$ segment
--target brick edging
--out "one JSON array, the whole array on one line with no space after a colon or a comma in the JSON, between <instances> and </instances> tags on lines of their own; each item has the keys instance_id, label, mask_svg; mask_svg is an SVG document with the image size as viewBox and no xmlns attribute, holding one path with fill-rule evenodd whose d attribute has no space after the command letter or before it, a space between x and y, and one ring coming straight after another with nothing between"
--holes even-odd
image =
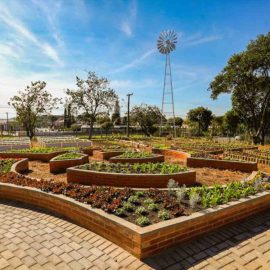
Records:
<instances>
[{"instance_id":1,"label":"brick edging","mask_svg":"<svg viewBox=\"0 0 270 270\"><path fill-rule=\"evenodd\" d=\"M144 258L155 254L177 244L191 240L199 236L240 220L270 208L270 192L266 191L256 195L213 208L210 208L193 214L154 224L144 228L138 226L116 216L108 214L99 209L94 209L89 205L84 204L62 195L47 193L34 188L18 186L12 184L0 183L0 198L22 202L28 204L48 210L70 220L76 224L92 231L102 236L123 248L138 258Z\"/></svg>"},{"instance_id":2,"label":"brick edging","mask_svg":"<svg viewBox=\"0 0 270 270\"><path fill-rule=\"evenodd\" d=\"M95 158L101 160L108 160L112 157L114 157L120 155L124 153L124 151L106 151L98 150L94 150L93 153L93 158Z\"/></svg>"},{"instance_id":3,"label":"brick edging","mask_svg":"<svg viewBox=\"0 0 270 270\"><path fill-rule=\"evenodd\" d=\"M16 173L20 174L28 171L29 169L29 165L28 158L24 158L24 159L19 160L13 164L10 171Z\"/></svg>"},{"instance_id":4,"label":"brick edging","mask_svg":"<svg viewBox=\"0 0 270 270\"><path fill-rule=\"evenodd\" d=\"M47 162L51 159L58 155L66 153L68 151L54 151L56 152L44 153L30 153L12 152L2 152L0 153L0 157L5 158L27 158L32 161L35 160L37 160Z\"/></svg>"},{"instance_id":5,"label":"brick edging","mask_svg":"<svg viewBox=\"0 0 270 270\"><path fill-rule=\"evenodd\" d=\"M81 154L83 155L79 158L73 159L60 160L56 160L57 156L53 158L49 161L50 173L57 173L66 171L67 168L85 164L85 163L89 163L88 155L84 154Z\"/></svg>"},{"instance_id":6,"label":"brick edging","mask_svg":"<svg viewBox=\"0 0 270 270\"><path fill-rule=\"evenodd\" d=\"M257 171L258 169L257 163L253 162L245 162L226 160L218 160L214 159L200 158L191 157L187 158L187 166L190 167L196 168L197 167L208 167L225 170L227 169L230 170L234 170L238 171L247 172Z\"/></svg>"},{"instance_id":7,"label":"brick edging","mask_svg":"<svg viewBox=\"0 0 270 270\"><path fill-rule=\"evenodd\" d=\"M196 180L196 172L192 170L177 173L169 174L137 174L117 173L101 172L81 169L74 167L67 169L67 182L70 183L70 182L77 183L85 185L113 186L118 187L146 188L163 188L167 187L168 181L171 179L173 179L181 185L185 184L186 186L190 186L195 184Z\"/></svg>"}]
</instances>

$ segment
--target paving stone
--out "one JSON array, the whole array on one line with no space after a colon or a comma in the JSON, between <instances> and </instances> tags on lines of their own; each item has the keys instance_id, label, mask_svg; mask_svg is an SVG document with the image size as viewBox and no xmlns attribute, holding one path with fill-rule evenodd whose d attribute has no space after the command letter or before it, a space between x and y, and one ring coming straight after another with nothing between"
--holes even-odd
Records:
<instances>
[{"instance_id":1,"label":"paving stone","mask_svg":"<svg viewBox=\"0 0 270 270\"><path fill-rule=\"evenodd\" d=\"M147 259L140 261L119 247L94 233L69 222L45 213L37 212L36 209L24 208L15 203L0 202L0 269L22 269L39 269L44 270L65 269L128 269L133 270L142 269L204 269L208 270L217 269L236 269L241 270L270 269L270 213L268 212L253 217L248 220L222 229L218 231L199 238L195 241L180 245Z\"/></svg>"}]
</instances>

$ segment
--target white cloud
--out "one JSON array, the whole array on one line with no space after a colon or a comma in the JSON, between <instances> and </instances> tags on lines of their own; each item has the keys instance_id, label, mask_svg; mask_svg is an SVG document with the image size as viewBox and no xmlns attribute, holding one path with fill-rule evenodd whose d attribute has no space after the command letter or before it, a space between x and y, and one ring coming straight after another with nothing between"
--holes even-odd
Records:
<instances>
[{"instance_id":1,"label":"white cloud","mask_svg":"<svg viewBox=\"0 0 270 270\"><path fill-rule=\"evenodd\" d=\"M127 36L131 36L132 34L132 30L130 25L128 21L123 21L121 25L121 29Z\"/></svg>"},{"instance_id":2,"label":"white cloud","mask_svg":"<svg viewBox=\"0 0 270 270\"><path fill-rule=\"evenodd\" d=\"M48 22L50 32L52 32L52 35L59 47L65 47L65 45L61 35L58 29L58 22L59 12L61 11L62 7L62 2L60 1L48 1L32 0L32 1L36 6L40 8L40 9L44 14Z\"/></svg>"},{"instance_id":3,"label":"white cloud","mask_svg":"<svg viewBox=\"0 0 270 270\"><path fill-rule=\"evenodd\" d=\"M49 57L52 60L59 65L63 65L63 64L57 52L49 43L39 40L37 36L32 32L18 19L14 16L13 17L7 8L6 8L2 5L0 5L0 20L1 20L8 26L19 34L19 36L24 38L32 43L36 46L41 49L42 53Z\"/></svg>"},{"instance_id":4,"label":"white cloud","mask_svg":"<svg viewBox=\"0 0 270 270\"><path fill-rule=\"evenodd\" d=\"M137 14L137 3L135 0L131 2L128 12L128 16L125 16L121 22L120 27L121 31L126 35L130 37L133 33L133 29L135 22Z\"/></svg>"},{"instance_id":5,"label":"white cloud","mask_svg":"<svg viewBox=\"0 0 270 270\"><path fill-rule=\"evenodd\" d=\"M180 40L181 44L181 46L188 47L194 46L198 45L215 41L222 39L222 37L221 35L213 34L215 35L204 36L200 33L197 33L191 36L187 37L186 38L183 34L182 36L183 36L182 40Z\"/></svg>"},{"instance_id":6,"label":"white cloud","mask_svg":"<svg viewBox=\"0 0 270 270\"><path fill-rule=\"evenodd\" d=\"M113 70L111 73L112 74L113 74L125 71L132 68L136 67L140 64L146 59L148 58L156 52L156 49L150 49L142 55L129 63L122 66Z\"/></svg>"}]
</instances>

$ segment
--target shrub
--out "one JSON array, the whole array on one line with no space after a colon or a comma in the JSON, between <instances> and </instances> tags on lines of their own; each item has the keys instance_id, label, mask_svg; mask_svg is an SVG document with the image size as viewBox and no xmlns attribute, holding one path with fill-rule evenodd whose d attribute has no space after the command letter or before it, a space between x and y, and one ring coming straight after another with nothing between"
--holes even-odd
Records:
<instances>
[{"instance_id":1,"label":"shrub","mask_svg":"<svg viewBox=\"0 0 270 270\"><path fill-rule=\"evenodd\" d=\"M141 206L142 207L138 207L135 212L137 215L147 215L148 214L148 210L145 208Z\"/></svg>"},{"instance_id":2,"label":"shrub","mask_svg":"<svg viewBox=\"0 0 270 270\"><path fill-rule=\"evenodd\" d=\"M140 226L146 226L150 224L151 224L150 219L144 216L140 216L140 217L136 219L136 224Z\"/></svg>"}]
</instances>

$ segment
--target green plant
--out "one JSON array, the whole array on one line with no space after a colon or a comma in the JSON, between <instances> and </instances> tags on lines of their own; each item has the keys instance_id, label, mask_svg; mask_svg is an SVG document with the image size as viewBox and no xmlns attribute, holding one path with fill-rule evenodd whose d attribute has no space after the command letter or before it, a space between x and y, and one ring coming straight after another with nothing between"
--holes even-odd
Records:
<instances>
[{"instance_id":1,"label":"green plant","mask_svg":"<svg viewBox=\"0 0 270 270\"><path fill-rule=\"evenodd\" d=\"M123 202L123 209L129 212L133 212L135 209L134 205L133 204L129 202L125 202L124 204Z\"/></svg>"},{"instance_id":2,"label":"green plant","mask_svg":"<svg viewBox=\"0 0 270 270\"><path fill-rule=\"evenodd\" d=\"M198 193L194 192L192 192L189 197L189 203L191 208L194 209L196 208L200 200L200 195Z\"/></svg>"},{"instance_id":3,"label":"green plant","mask_svg":"<svg viewBox=\"0 0 270 270\"><path fill-rule=\"evenodd\" d=\"M135 191L135 195L139 198L145 197L143 196L145 195L143 191L137 191L136 193Z\"/></svg>"},{"instance_id":4,"label":"green plant","mask_svg":"<svg viewBox=\"0 0 270 270\"><path fill-rule=\"evenodd\" d=\"M121 217L125 216L125 209L123 208L117 208L115 212L116 215Z\"/></svg>"},{"instance_id":5,"label":"green plant","mask_svg":"<svg viewBox=\"0 0 270 270\"><path fill-rule=\"evenodd\" d=\"M170 215L169 211L165 210L160 210L158 213L158 218L162 220L166 220L170 219Z\"/></svg>"},{"instance_id":6,"label":"green plant","mask_svg":"<svg viewBox=\"0 0 270 270\"><path fill-rule=\"evenodd\" d=\"M149 203L147 209L150 211L156 211L158 209L158 205L154 203L150 203L150 205Z\"/></svg>"},{"instance_id":7,"label":"green plant","mask_svg":"<svg viewBox=\"0 0 270 270\"><path fill-rule=\"evenodd\" d=\"M148 198L144 200L144 204L147 205L153 204L154 203L153 199L149 198Z\"/></svg>"},{"instance_id":8,"label":"green plant","mask_svg":"<svg viewBox=\"0 0 270 270\"><path fill-rule=\"evenodd\" d=\"M136 222L136 224L143 227L143 226L147 226L147 225L151 224L150 219L148 217L144 216L139 216L141 217L137 218L135 222Z\"/></svg>"},{"instance_id":9,"label":"green plant","mask_svg":"<svg viewBox=\"0 0 270 270\"><path fill-rule=\"evenodd\" d=\"M112 163L96 162L92 162L89 164L81 165L76 168L87 170L100 171L119 173L124 173L145 174L170 174L177 173L185 171L187 171L186 167L175 164L157 163L128 164L128 163L122 164L124 163Z\"/></svg>"},{"instance_id":10,"label":"green plant","mask_svg":"<svg viewBox=\"0 0 270 270\"><path fill-rule=\"evenodd\" d=\"M145 208L141 206L137 208L135 212L137 215L147 215L148 214L148 210Z\"/></svg>"},{"instance_id":11,"label":"green plant","mask_svg":"<svg viewBox=\"0 0 270 270\"><path fill-rule=\"evenodd\" d=\"M170 179L168 182L167 186L168 190L168 194L170 195L174 194L175 190L179 187L179 185L174 179Z\"/></svg>"},{"instance_id":12,"label":"green plant","mask_svg":"<svg viewBox=\"0 0 270 270\"><path fill-rule=\"evenodd\" d=\"M16 161L17 160L9 159L0 159L0 175L1 173L5 173L9 172L12 166Z\"/></svg>"},{"instance_id":13,"label":"green plant","mask_svg":"<svg viewBox=\"0 0 270 270\"><path fill-rule=\"evenodd\" d=\"M83 155L79 153L73 152L70 152L66 153L62 155L56 157L55 160L65 160L74 159L78 159L82 157Z\"/></svg>"},{"instance_id":14,"label":"green plant","mask_svg":"<svg viewBox=\"0 0 270 270\"><path fill-rule=\"evenodd\" d=\"M151 157L155 156L151 153L145 152L141 152L130 151L126 152L116 157L119 158L141 158Z\"/></svg>"},{"instance_id":15,"label":"green plant","mask_svg":"<svg viewBox=\"0 0 270 270\"><path fill-rule=\"evenodd\" d=\"M186 191L186 187L184 184L183 186L177 189L176 194L177 201L180 203L185 199Z\"/></svg>"},{"instance_id":16,"label":"green plant","mask_svg":"<svg viewBox=\"0 0 270 270\"><path fill-rule=\"evenodd\" d=\"M132 195L134 196L130 196L128 199L128 202L134 204L139 204L139 199L136 195Z\"/></svg>"}]
</instances>

